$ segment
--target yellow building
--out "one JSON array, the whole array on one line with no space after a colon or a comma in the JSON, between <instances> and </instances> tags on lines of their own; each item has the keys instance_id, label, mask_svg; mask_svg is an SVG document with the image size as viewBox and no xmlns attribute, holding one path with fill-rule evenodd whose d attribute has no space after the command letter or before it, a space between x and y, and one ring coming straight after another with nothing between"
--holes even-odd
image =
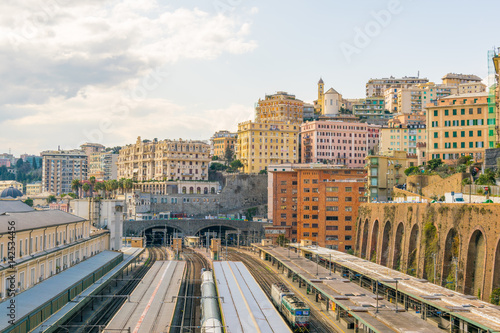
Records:
<instances>
[{"instance_id":1,"label":"yellow building","mask_svg":"<svg viewBox=\"0 0 500 333\"><path fill-rule=\"evenodd\" d=\"M266 95L264 100L259 99L256 108L256 122L269 122L273 123L278 122L288 122L298 124L302 123L303 119L303 101L296 99L295 96L279 90L276 94L270 95Z\"/></svg>"},{"instance_id":2,"label":"yellow building","mask_svg":"<svg viewBox=\"0 0 500 333\"><path fill-rule=\"evenodd\" d=\"M4 181L0 181L0 193L5 189L12 187L22 192L23 192L23 184L19 182L12 180L6 180Z\"/></svg>"},{"instance_id":3,"label":"yellow building","mask_svg":"<svg viewBox=\"0 0 500 333\"><path fill-rule=\"evenodd\" d=\"M148 140L142 140L139 136L136 143L124 147L120 150L118 160L118 178L129 178L137 181L158 180L208 180L208 169L210 148L209 144L200 141L168 140L159 141L156 139L152 141Z\"/></svg>"},{"instance_id":4,"label":"yellow building","mask_svg":"<svg viewBox=\"0 0 500 333\"><path fill-rule=\"evenodd\" d=\"M406 151L389 151L385 152L381 152L380 155L371 155L366 157L368 173L367 183L369 201L385 201L392 200L393 196L393 187L397 185L406 183L406 175L403 171L410 166L415 165L416 161L416 157L409 159Z\"/></svg>"},{"instance_id":5,"label":"yellow building","mask_svg":"<svg viewBox=\"0 0 500 333\"><path fill-rule=\"evenodd\" d=\"M225 160L225 153L228 148L232 151L235 157L235 152L237 140L237 133L232 133L226 130L216 132L211 139L211 156L217 156L219 160Z\"/></svg>"},{"instance_id":6,"label":"yellow building","mask_svg":"<svg viewBox=\"0 0 500 333\"><path fill-rule=\"evenodd\" d=\"M300 124L282 123L268 123L247 121L238 124L237 158L244 164L244 173L257 173L262 170L265 170L268 164L297 163L299 158L298 149L298 139L300 128Z\"/></svg>"},{"instance_id":7,"label":"yellow building","mask_svg":"<svg viewBox=\"0 0 500 333\"><path fill-rule=\"evenodd\" d=\"M4 264L0 271L0 291L6 291L5 281L10 273L7 265L11 259L15 261L17 287L20 293L51 276L57 274L102 251L109 249L109 231L94 232L89 221L79 217L57 210L32 211L28 206L12 200L7 206L17 205L16 211L0 214L0 259ZM16 227L14 252L10 252L8 246L10 241L8 229L9 221L15 221ZM6 299L5 292L0 292L0 298ZM5 202L0 201L0 211Z\"/></svg>"},{"instance_id":8,"label":"yellow building","mask_svg":"<svg viewBox=\"0 0 500 333\"><path fill-rule=\"evenodd\" d=\"M38 195L42 193L42 182L39 181L31 184L27 184L26 187L26 195L29 196L33 196Z\"/></svg>"},{"instance_id":9,"label":"yellow building","mask_svg":"<svg viewBox=\"0 0 500 333\"><path fill-rule=\"evenodd\" d=\"M417 147L419 143L427 143L426 126L427 125L422 124L418 125L403 125L396 127L388 127L380 129L379 151L384 152L394 150L399 150L414 154L417 154Z\"/></svg>"},{"instance_id":10,"label":"yellow building","mask_svg":"<svg viewBox=\"0 0 500 333\"><path fill-rule=\"evenodd\" d=\"M489 130L488 125L494 126L496 122L494 107L488 107L489 97L487 92L473 94L455 95L454 94L427 105L427 155L428 159L439 158L446 162L450 162L464 156L468 155L473 156L476 161L481 161L484 157L484 152L487 147L494 148L495 136L494 130Z\"/></svg>"}]
</instances>

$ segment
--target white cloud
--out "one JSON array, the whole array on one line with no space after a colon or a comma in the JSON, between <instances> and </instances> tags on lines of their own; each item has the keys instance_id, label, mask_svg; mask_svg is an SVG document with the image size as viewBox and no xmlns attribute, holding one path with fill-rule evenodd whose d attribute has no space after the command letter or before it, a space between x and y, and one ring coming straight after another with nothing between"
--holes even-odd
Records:
<instances>
[{"instance_id":1,"label":"white cloud","mask_svg":"<svg viewBox=\"0 0 500 333\"><path fill-rule=\"evenodd\" d=\"M63 0L44 1L40 0L12 1L0 1L0 88L4 92L0 98L0 126L4 129L0 135L0 145L17 146L17 152L26 151L22 147L55 148L54 143L63 141L74 145L84 131L98 128L100 119L107 117L113 119L113 130L105 131L102 143L125 144L137 135L138 128L167 138L169 134L159 135L162 129L175 131L185 126L196 131L197 123L201 133L215 124L199 118L205 112L225 113L230 111L203 111L190 115L181 113L186 108L162 99L149 97L151 91L157 88L163 79L150 81L145 85L144 80L153 69L174 63L182 59L215 59L225 53L240 54L252 51L257 45L255 41L249 40L250 25L237 15L212 14L198 9L172 9L164 7L158 0L137 1L127 0L89 0L78 2ZM116 118L116 107L128 102L129 114L121 119ZM129 98L131 86L134 92L139 88L145 91L146 98L139 101ZM242 113L245 108L240 105L227 108Z\"/></svg>"}]
</instances>

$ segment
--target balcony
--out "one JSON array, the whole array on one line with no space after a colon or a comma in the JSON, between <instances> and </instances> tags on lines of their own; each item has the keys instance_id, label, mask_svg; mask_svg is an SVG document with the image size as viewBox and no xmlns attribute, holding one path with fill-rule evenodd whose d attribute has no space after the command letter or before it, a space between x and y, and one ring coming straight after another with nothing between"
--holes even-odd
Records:
<instances>
[{"instance_id":1,"label":"balcony","mask_svg":"<svg viewBox=\"0 0 500 333\"><path fill-rule=\"evenodd\" d=\"M399 169L403 166L399 163L398 163L393 166L397 169Z\"/></svg>"},{"instance_id":2,"label":"balcony","mask_svg":"<svg viewBox=\"0 0 500 333\"><path fill-rule=\"evenodd\" d=\"M397 179L400 179L402 175L400 174L396 174L393 176Z\"/></svg>"}]
</instances>

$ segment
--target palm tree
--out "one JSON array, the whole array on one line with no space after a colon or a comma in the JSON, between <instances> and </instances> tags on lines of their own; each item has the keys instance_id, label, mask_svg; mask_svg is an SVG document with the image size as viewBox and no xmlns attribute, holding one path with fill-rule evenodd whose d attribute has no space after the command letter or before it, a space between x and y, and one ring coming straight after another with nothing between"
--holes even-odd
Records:
<instances>
[{"instance_id":1,"label":"palm tree","mask_svg":"<svg viewBox=\"0 0 500 333\"><path fill-rule=\"evenodd\" d=\"M96 178L93 176L92 175L89 179L91 186L91 191L93 193L91 193L93 197L94 188L96 183Z\"/></svg>"},{"instance_id":2,"label":"palm tree","mask_svg":"<svg viewBox=\"0 0 500 333\"><path fill-rule=\"evenodd\" d=\"M132 189L133 187L133 183L132 179L125 179L124 182L124 188L128 190Z\"/></svg>"},{"instance_id":3,"label":"palm tree","mask_svg":"<svg viewBox=\"0 0 500 333\"><path fill-rule=\"evenodd\" d=\"M79 192L78 194L79 191L78 191L81 186L81 184L79 180L80 179L73 179L71 185L71 187L74 193L78 196Z\"/></svg>"},{"instance_id":4,"label":"palm tree","mask_svg":"<svg viewBox=\"0 0 500 333\"><path fill-rule=\"evenodd\" d=\"M95 191L99 191L99 192L106 189L105 188L104 182L96 182L94 189Z\"/></svg>"},{"instance_id":5,"label":"palm tree","mask_svg":"<svg viewBox=\"0 0 500 333\"><path fill-rule=\"evenodd\" d=\"M109 187L109 190L113 192L113 197L116 197L116 191L119 187L118 181L114 179L112 180L108 180L106 186L108 190Z\"/></svg>"},{"instance_id":6,"label":"palm tree","mask_svg":"<svg viewBox=\"0 0 500 333\"><path fill-rule=\"evenodd\" d=\"M84 183L82 187L83 190L85 194L85 196L88 196L88 192L91 188L90 184L88 183Z\"/></svg>"}]
</instances>

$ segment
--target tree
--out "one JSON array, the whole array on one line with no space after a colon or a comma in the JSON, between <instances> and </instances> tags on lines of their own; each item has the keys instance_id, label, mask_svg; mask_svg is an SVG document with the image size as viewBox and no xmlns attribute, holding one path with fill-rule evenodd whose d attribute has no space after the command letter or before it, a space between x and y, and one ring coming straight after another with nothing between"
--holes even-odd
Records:
<instances>
[{"instance_id":1,"label":"tree","mask_svg":"<svg viewBox=\"0 0 500 333\"><path fill-rule=\"evenodd\" d=\"M490 296L490 302L495 305L500 305L500 288L495 288L497 289L493 289Z\"/></svg>"},{"instance_id":2,"label":"tree","mask_svg":"<svg viewBox=\"0 0 500 333\"><path fill-rule=\"evenodd\" d=\"M53 195L49 195L46 200L47 200L48 205L49 204L55 202L56 202L56 197Z\"/></svg>"},{"instance_id":3,"label":"tree","mask_svg":"<svg viewBox=\"0 0 500 333\"><path fill-rule=\"evenodd\" d=\"M133 187L133 183L132 179L125 179L124 182L124 188L128 190L132 189Z\"/></svg>"},{"instance_id":4,"label":"tree","mask_svg":"<svg viewBox=\"0 0 500 333\"><path fill-rule=\"evenodd\" d=\"M495 174L491 169L486 169L484 173L479 176L475 182L475 184L480 185L496 185Z\"/></svg>"},{"instance_id":5,"label":"tree","mask_svg":"<svg viewBox=\"0 0 500 333\"><path fill-rule=\"evenodd\" d=\"M228 146L227 146L225 150L224 157L226 166L227 165L230 165L232 161L233 163L234 157L234 153L232 149Z\"/></svg>"},{"instance_id":6,"label":"tree","mask_svg":"<svg viewBox=\"0 0 500 333\"><path fill-rule=\"evenodd\" d=\"M101 193L103 192L100 192L105 190L105 187L104 182L96 182L95 187L94 185L94 190L99 192Z\"/></svg>"},{"instance_id":7,"label":"tree","mask_svg":"<svg viewBox=\"0 0 500 333\"><path fill-rule=\"evenodd\" d=\"M242 162L238 159L235 160L230 163L230 165L231 169L236 170L244 166Z\"/></svg>"},{"instance_id":8,"label":"tree","mask_svg":"<svg viewBox=\"0 0 500 333\"><path fill-rule=\"evenodd\" d=\"M406 175L407 176L414 174L419 174L420 171L418 167L416 166L411 166L404 171L404 172Z\"/></svg>"},{"instance_id":9,"label":"tree","mask_svg":"<svg viewBox=\"0 0 500 333\"><path fill-rule=\"evenodd\" d=\"M212 161L220 160L218 159L220 158L216 155L213 155L215 156L212 156Z\"/></svg>"},{"instance_id":10,"label":"tree","mask_svg":"<svg viewBox=\"0 0 500 333\"><path fill-rule=\"evenodd\" d=\"M73 179L71 185L71 187L74 193L78 195L78 191L81 186L81 184L79 180L80 179Z\"/></svg>"},{"instance_id":11,"label":"tree","mask_svg":"<svg viewBox=\"0 0 500 333\"><path fill-rule=\"evenodd\" d=\"M77 195L74 193L71 192L66 195L72 198L75 199L77 198Z\"/></svg>"},{"instance_id":12,"label":"tree","mask_svg":"<svg viewBox=\"0 0 500 333\"><path fill-rule=\"evenodd\" d=\"M427 164L430 170L435 170L444 163L442 161L440 158L437 158L429 160Z\"/></svg>"},{"instance_id":13,"label":"tree","mask_svg":"<svg viewBox=\"0 0 500 333\"><path fill-rule=\"evenodd\" d=\"M84 183L82 186L83 192L84 190L85 195L88 195L88 191L91 189L91 185L88 183Z\"/></svg>"},{"instance_id":14,"label":"tree","mask_svg":"<svg viewBox=\"0 0 500 333\"><path fill-rule=\"evenodd\" d=\"M116 191L119 187L118 181L114 179L113 179L106 182L106 189L111 192L113 192L114 197L116 195Z\"/></svg>"},{"instance_id":15,"label":"tree","mask_svg":"<svg viewBox=\"0 0 500 333\"><path fill-rule=\"evenodd\" d=\"M457 160L458 165L465 165L467 166L472 164L473 162L473 157L469 155L467 156L462 156Z\"/></svg>"},{"instance_id":16,"label":"tree","mask_svg":"<svg viewBox=\"0 0 500 333\"><path fill-rule=\"evenodd\" d=\"M280 246L286 246L289 242L289 241L285 236L284 234L280 234L277 239L277 244Z\"/></svg>"},{"instance_id":17,"label":"tree","mask_svg":"<svg viewBox=\"0 0 500 333\"><path fill-rule=\"evenodd\" d=\"M24 200L24 203L31 207L33 207L33 200L30 198L26 198L28 199Z\"/></svg>"},{"instance_id":18,"label":"tree","mask_svg":"<svg viewBox=\"0 0 500 333\"><path fill-rule=\"evenodd\" d=\"M210 169L216 171L223 171L227 169L228 167L225 165L221 163L216 162L212 162L210 166Z\"/></svg>"}]
</instances>

